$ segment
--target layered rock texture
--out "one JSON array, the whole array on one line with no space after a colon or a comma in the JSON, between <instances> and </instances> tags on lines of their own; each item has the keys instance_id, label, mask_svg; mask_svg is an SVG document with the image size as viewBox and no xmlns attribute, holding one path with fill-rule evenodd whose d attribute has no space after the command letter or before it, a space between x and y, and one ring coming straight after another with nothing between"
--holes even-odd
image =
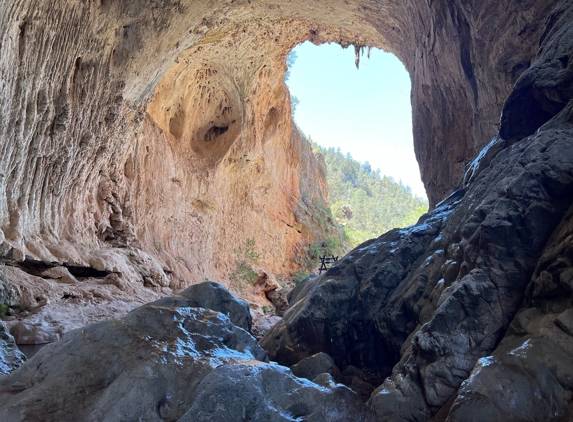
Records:
<instances>
[{"instance_id":1,"label":"layered rock texture","mask_svg":"<svg viewBox=\"0 0 573 422\"><path fill-rule=\"evenodd\" d=\"M130 420L285 420L472 421L557 421L573 419L572 209L573 203L573 0L448 0L275 2L271 0L187 1L57 1L7 0L0 5L0 300L21 313L8 323L21 341L57 340L17 370L0 378L1 420ZM291 307L262 341L263 351L247 331L251 319L231 317L231 309L217 308L235 301L218 289L213 301L206 292L158 298L192 283L227 276L235 264L237 248L250 238L261 248L260 278L299 269L301 251L329 231L323 169L292 123L288 93L283 82L286 54L296 43L306 40L383 48L397 54L411 74L415 149L433 211L411 228L394 231L361 245L321 277L308 280L289 293ZM349 389L337 385L330 374L298 380L286 368L265 363L268 357L284 365L318 361L367 400L369 409ZM74 307L85 310L65 329L57 311ZM63 334L67 329L131 311L126 317ZM131 310L142 303L157 299L155 303Z\"/></svg>"}]
</instances>

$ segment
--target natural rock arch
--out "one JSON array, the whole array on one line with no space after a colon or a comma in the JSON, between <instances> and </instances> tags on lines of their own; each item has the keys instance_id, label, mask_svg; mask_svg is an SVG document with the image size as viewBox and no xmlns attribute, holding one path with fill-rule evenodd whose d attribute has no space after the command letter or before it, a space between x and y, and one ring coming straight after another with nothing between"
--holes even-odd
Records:
<instances>
[{"instance_id":1,"label":"natural rock arch","mask_svg":"<svg viewBox=\"0 0 573 422\"><path fill-rule=\"evenodd\" d=\"M0 254L19 260L61 261L84 265L103 259L79 244L113 245L134 244L161 258L155 267L168 267L180 279L196 280L223 273L238 237L220 232L220 225L230 217L247 232L261 227L253 216L261 216L268 227L257 235L264 243L273 245L269 265L274 272L314 235L302 217L314 203L323 203L323 191L306 186L305 177L318 178L311 153L302 146L290 119L288 97L282 82L286 54L296 44L305 40L379 47L395 53L411 72L416 154L432 207L452 190L468 162L495 134L502 104L516 78L532 61L544 19L555 1L508 2L484 1L479 6L445 0L430 2L324 2L220 1L215 3L179 1L142 2L90 1L41 3L33 1L10 0L1 6L1 86L0 135L2 139L0 221L3 241ZM242 214L204 193L209 187L234 198L246 197ZM294 211L278 217L286 224L282 235L273 222L289 202ZM172 259L188 255L189 250L203 251L183 266ZM288 186L263 181L278 171ZM246 176L249 182L229 187L229 179ZM221 250L221 260L209 266L203 262ZM192 227L196 235L178 236L184 227ZM268 191L279 196L274 206L268 201ZM113 267L120 258L107 259L102 266ZM204 209L219 209L205 218ZM267 193L252 196L253 190Z\"/></svg>"}]
</instances>

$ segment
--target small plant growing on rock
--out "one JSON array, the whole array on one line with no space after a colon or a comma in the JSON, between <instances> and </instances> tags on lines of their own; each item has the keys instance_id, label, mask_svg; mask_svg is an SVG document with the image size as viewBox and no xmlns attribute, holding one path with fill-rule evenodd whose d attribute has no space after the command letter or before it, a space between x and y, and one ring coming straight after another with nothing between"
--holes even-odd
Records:
<instances>
[{"instance_id":1,"label":"small plant growing on rock","mask_svg":"<svg viewBox=\"0 0 573 422\"><path fill-rule=\"evenodd\" d=\"M243 293L247 285L254 284L258 277L257 272L253 269L252 265L257 263L260 258L260 254L255 250L255 240L249 237L243 245L239 245L234 251L236 256L236 260L235 264L236 268L230 275L231 286L235 287Z\"/></svg>"},{"instance_id":2,"label":"small plant growing on rock","mask_svg":"<svg viewBox=\"0 0 573 422\"><path fill-rule=\"evenodd\" d=\"M269 310L268 306L262 306L262 310L265 315L269 312Z\"/></svg>"},{"instance_id":3,"label":"small plant growing on rock","mask_svg":"<svg viewBox=\"0 0 573 422\"><path fill-rule=\"evenodd\" d=\"M301 270L292 274L292 277L295 284L297 284L299 283L310 275L308 272Z\"/></svg>"},{"instance_id":4,"label":"small plant growing on rock","mask_svg":"<svg viewBox=\"0 0 573 422\"><path fill-rule=\"evenodd\" d=\"M9 315L10 310L9 306L3 303L0 303L0 318L3 318Z\"/></svg>"}]
</instances>

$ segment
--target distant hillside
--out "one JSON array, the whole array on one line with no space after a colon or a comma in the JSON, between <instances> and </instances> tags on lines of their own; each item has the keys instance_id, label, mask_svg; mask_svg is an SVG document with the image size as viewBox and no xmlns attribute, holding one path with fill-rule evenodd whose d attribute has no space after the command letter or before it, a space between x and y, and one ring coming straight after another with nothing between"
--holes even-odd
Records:
<instances>
[{"instance_id":1,"label":"distant hillside","mask_svg":"<svg viewBox=\"0 0 573 422\"><path fill-rule=\"evenodd\" d=\"M419 217L429 209L427 200L414 195L409 187L395 181L392 177L381 176L379 170L373 171L368 162L361 163L353 159L349 153L345 155L338 149L321 147L309 139L315 152L320 152L323 156L327 166L327 177L329 188L329 198L333 215L343 227L343 231L347 241L352 247L356 246L366 240L377 237L393 228L400 227L405 227L416 222Z\"/></svg>"}]
</instances>

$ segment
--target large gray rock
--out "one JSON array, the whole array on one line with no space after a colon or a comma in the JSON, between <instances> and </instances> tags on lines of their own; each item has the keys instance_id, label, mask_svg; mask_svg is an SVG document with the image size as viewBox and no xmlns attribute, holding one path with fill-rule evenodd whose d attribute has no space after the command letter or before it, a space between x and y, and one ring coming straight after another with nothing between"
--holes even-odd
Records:
<instances>
[{"instance_id":1,"label":"large gray rock","mask_svg":"<svg viewBox=\"0 0 573 422\"><path fill-rule=\"evenodd\" d=\"M294 377L288 369L277 365L261 364L234 364L219 367L206 376L198 388L199 392L193 406L178 422L227 422L248 421L281 422L293 421L338 422L375 422L374 415L362 402L356 394L342 385L328 384L321 386L306 380Z\"/></svg>"},{"instance_id":2,"label":"large gray rock","mask_svg":"<svg viewBox=\"0 0 573 422\"><path fill-rule=\"evenodd\" d=\"M0 376L11 372L23 364L27 359L21 351L18 348L13 337L9 333L5 324L0 320Z\"/></svg>"},{"instance_id":3,"label":"large gray rock","mask_svg":"<svg viewBox=\"0 0 573 422\"><path fill-rule=\"evenodd\" d=\"M462 384L448 417L448 422L474 422L489 421L493 422L542 421L561 421L573 396L573 357L557 345L541 337L530 337L501 347L491 356L480 358L468 379Z\"/></svg>"},{"instance_id":4,"label":"large gray rock","mask_svg":"<svg viewBox=\"0 0 573 422\"><path fill-rule=\"evenodd\" d=\"M19 369L0 378L0 421L64 421L177 420L193 405L199 384L207 374L220 365L248 361L266 361L266 356L253 337L244 330L233 325L225 314L202 308L170 307L149 304L135 310L122 319L94 324L65 334L61 340L45 347Z\"/></svg>"},{"instance_id":5,"label":"large gray rock","mask_svg":"<svg viewBox=\"0 0 573 422\"><path fill-rule=\"evenodd\" d=\"M313 381L319 374L328 373L335 379L339 379L342 375L340 371L336 366L332 358L325 353L322 352L302 360L290 368L293 374L298 377L307 379Z\"/></svg>"},{"instance_id":6,"label":"large gray rock","mask_svg":"<svg viewBox=\"0 0 573 422\"><path fill-rule=\"evenodd\" d=\"M221 285L215 282L205 282L195 285L193 285L181 292L176 296L171 296L160 299L152 303L161 306L196 307L200 307L223 313L228 316L231 322L238 327L250 332L252 325L252 318L250 313L249 306L246 302L234 296L230 293Z\"/></svg>"}]
</instances>

